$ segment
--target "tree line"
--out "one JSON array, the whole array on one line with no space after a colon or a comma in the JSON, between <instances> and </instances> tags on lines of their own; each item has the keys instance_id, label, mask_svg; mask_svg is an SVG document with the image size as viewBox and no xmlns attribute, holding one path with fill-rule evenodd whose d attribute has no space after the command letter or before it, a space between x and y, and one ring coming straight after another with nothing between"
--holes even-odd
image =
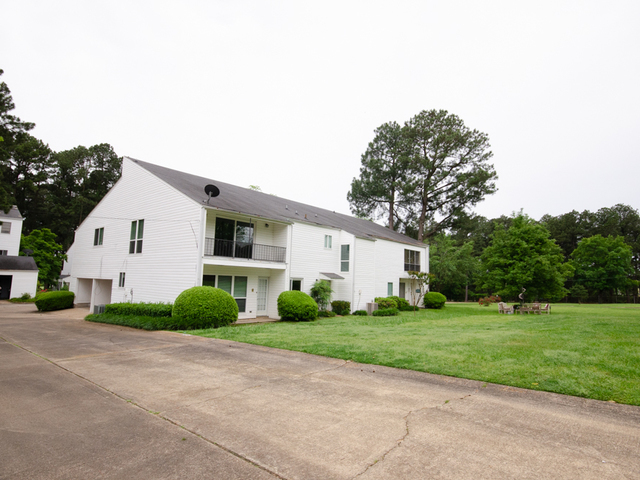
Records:
<instances>
[{"instance_id":1,"label":"tree line","mask_svg":"<svg viewBox=\"0 0 640 480\"><path fill-rule=\"evenodd\" d=\"M626 301L637 302L640 283L640 213L628 205L619 204L612 207L602 208L595 212L586 211L580 212L574 211L556 216L544 215L538 222L521 213L490 219L477 215L463 214L454 219L450 228L430 238L430 270L436 276L430 288L456 300L474 299L491 294L498 294L514 301L525 287L524 298L554 301L564 300L602 302Z\"/></svg>"},{"instance_id":2,"label":"tree line","mask_svg":"<svg viewBox=\"0 0 640 480\"><path fill-rule=\"evenodd\" d=\"M21 243L21 255L28 254L33 256L39 268L39 283L45 288L55 285L59 276L66 251L73 242L75 230L118 179L121 172L122 158L117 155L111 145L104 143L88 147L78 146L69 150L55 152L43 141L31 135L35 123L23 121L12 113L15 108L9 87L3 80L0 84L0 210L8 211L15 204L24 218ZM4 72L0 68L0 77Z\"/></svg>"},{"instance_id":3,"label":"tree line","mask_svg":"<svg viewBox=\"0 0 640 480\"><path fill-rule=\"evenodd\" d=\"M7 211L16 204L25 220L23 226L23 234L28 235L35 230L47 228L55 234L57 242L65 252L73 242L74 231L117 180L120 175L122 160L115 152L111 145L104 143L88 147L78 146L72 149L58 152L52 151L47 144L29 133L35 127L34 123L23 121L12 113L15 107L9 88L4 81L0 83L0 209ZM0 68L0 77L4 72Z\"/></svg>"},{"instance_id":4,"label":"tree line","mask_svg":"<svg viewBox=\"0 0 640 480\"><path fill-rule=\"evenodd\" d=\"M528 299L558 300L563 299L609 301L620 297L637 300L640 275L640 218L637 211L626 205L618 205L593 212L571 212L557 216L545 215L538 222L522 213L491 219L468 213L472 207L496 190L497 173L489 162L492 156L488 135L468 128L460 118L443 110L430 110L421 112L401 125L395 122L385 123L375 130L373 139L362 156L359 176L353 180L347 196L353 214L373 221L383 219L389 228L430 244L430 270L435 276L429 289L445 294L449 299L462 300L496 293L513 300L521 294Z\"/></svg>"}]
</instances>

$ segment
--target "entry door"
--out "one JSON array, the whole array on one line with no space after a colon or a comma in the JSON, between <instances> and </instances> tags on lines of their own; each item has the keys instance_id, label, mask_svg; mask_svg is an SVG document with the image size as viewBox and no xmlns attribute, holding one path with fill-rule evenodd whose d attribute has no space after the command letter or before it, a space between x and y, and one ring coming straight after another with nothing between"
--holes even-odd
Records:
<instances>
[{"instance_id":1,"label":"entry door","mask_svg":"<svg viewBox=\"0 0 640 480\"><path fill-rule=\"evenodd\" d=\"M12 275L0 275L0 299L8 299L10 298L12 282Z\"/></svg>"},{"instance_id":2,"label":"entry door","mask_svg":"<svg viewBox=\"0 0 640 480\"><path fill-rule=\"evenodd\" d=\"M401 281L399 285L399 297L401 298L405 298L405 283Z\"/></svg>"},{"instance_id":3,"label":"entry door","mask_svg":"<svg viewBox=\"0 0 640 480\"><path fill-rule=\"evenodd\" d=\"M268 286L268 278L258 278L257 303L257 315L267 315L267 308Z\"/></svg>"}]
</instances>

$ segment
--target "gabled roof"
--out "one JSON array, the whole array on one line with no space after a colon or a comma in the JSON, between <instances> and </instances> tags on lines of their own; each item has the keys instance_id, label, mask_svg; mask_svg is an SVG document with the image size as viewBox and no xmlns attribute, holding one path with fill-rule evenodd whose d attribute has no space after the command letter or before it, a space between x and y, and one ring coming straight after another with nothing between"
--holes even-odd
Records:
<instances>
[{"instance_id":1,"label":"gabled roof","mask_svg":"<svg viewBox=\"0 0 640 480\"><path fill-rule=\"evenodd\" d=\"M418 246L425 247L423 243L370 221L338 213L245 188L159 166L138 160L126 157L199 204L207 206L208 195L204 192L204 187L209 184L215 185L220 191L219 196L211 198L208 206L231 212L235 212L255 217L287 222L300 222L341 229L358 237L372 239L383 239Z\"/></svg>"},{"instance_id":2,"label":"gabled roof","mask_svg":"<svg viewBox=\"0 0 640 480\"><path fill-rule=\"evenodd\" d=\"M38 268L33 257L21 256L14 256L0 255L0 270L25 270L38 271Z\"/></svg>"},{"instance_id":3,"label":"gabled roof","mask_svg":"<svg viewBox=\"0 0 640 480\"><path fill-rule=\"evenodd\" d=\"M13 205L11 209L7 212L0 210L0 219L4 218L21 219L22 221L22 216L19 211L17 206Z\"/></svg>"}]
</instances>

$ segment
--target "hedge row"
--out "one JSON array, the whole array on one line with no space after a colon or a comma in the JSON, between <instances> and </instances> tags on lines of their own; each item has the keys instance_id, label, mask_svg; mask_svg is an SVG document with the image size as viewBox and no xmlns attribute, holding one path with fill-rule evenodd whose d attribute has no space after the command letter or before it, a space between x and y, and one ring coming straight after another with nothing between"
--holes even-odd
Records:
<instances>
[{"instance_id":1,"label":"hedge row","mask_svg":"<svg viewBox=\"0 0 640 480\"><path fill-rule=\"evenodd\" d=\"M52 291L43 293L37 296L35 303L38 310L41 311L52 311L64 309L73 308L75 296L73 292L65 291Z\"/></svg>"},{"instance_id":2,"label":"hedge row","mask_svg":"<svg viewBox=\"0 0 640 480\"><path fill-rule=\"evenodd\" d=\"M173 305L169 303L163 303L115 303L105 305L105 313L116 315L135 316L162 317L171 317Z\"/></svg>"},{"instance_id":3,"label":"hedge row","mask_svg":"<svg viewBox=\"0 0 640 480\"><path fill-rule=\"evenodd\" d=\"M177 317L137 316L138 315L120 315L106 313L102 314L89 314L84 320L100 323L104 323L124 326L147 330L189 330L210 328L211 324L207 321L188 319Z\"/></svg>"}]
</instances>

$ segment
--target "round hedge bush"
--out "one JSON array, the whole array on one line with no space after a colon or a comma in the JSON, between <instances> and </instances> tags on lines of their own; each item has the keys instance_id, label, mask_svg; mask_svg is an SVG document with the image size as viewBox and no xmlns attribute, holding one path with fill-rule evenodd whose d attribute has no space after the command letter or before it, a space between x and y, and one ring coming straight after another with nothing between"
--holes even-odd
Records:
<instances>
[{"instance_id":1,"label":"round hedge bush","mask_svg":"<svg viewBox=\"0 0 640 480\"><path fill-rule=\"evenodd\" d=\"M186 321L193 329L204 328L216 328L228 325L234 322L238 319L238 307L236 302L232 296L223 290L217 288L206 286L193 287L182 292L175 300L172 311L172 317L177 317Z\"/></svg>"},{"instance_id":2,"label":"round hedge bush","mask_svg":"<svg viewBox=\"0 0 640 480\"><path fill-rule=\"evenodd\" d=\"M443 294L436 292L428 292L424 297L424 307L431 309L440 309L444 306L446 302L446 298Z\"/></svg>"},{"instance_id":3,"label":"round hedge bush","mask_svg":"<svg viewBox=\"0 0 640 480\"><path fill-rule=\"evenodd\" d=\"M291 321L312 321L318 318L318 305L310 296L303 292L302 291L285 291L280 294L277 301L278 309L278 313L282 320Z\"/></svg>"},{"instance_id":4,"label":"round hedge bush","mask_svg":"<svg viewBox=\"0 0 640 480\"><path fill-rule=\"evenodd\" d=\"M67 291L51 291L37 295L35 303L38 310L41 311L51 311L72 308L74 307L74 300L75 296L73 292Z\"/></svg>"}]
</instances>

